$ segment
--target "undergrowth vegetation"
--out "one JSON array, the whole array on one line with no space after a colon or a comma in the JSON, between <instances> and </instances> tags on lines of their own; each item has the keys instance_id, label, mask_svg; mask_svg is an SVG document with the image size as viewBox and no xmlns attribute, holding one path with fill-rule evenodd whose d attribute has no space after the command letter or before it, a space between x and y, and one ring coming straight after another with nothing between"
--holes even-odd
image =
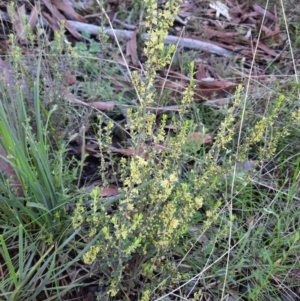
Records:
<instances>
[{"instance_id":1,"label":"undergrowth vegetation","mask_svg":"<svg viewBox=\"0 0 300 301\"><path fill-rule=\"evenodd\" d=\"M1 86L0 119L0 247L0 300L70 300L76 297L84 299L86 287L96 287L94 294L97 300L239 300L297 300L299 294L300 214L299 173L300 169L299 142L300 107L298 94L299 84L291 80L282 85L274 84L265 95L259 90L260 97L255 98L250 87L250 81L238 85L229 103L220 108L206 107L194 101L196 85L194 62L189 55L184 56L183 69L190 82L181 93L176 93L174 110L161 110L161 105L168 105L168 98L174 91L156 89L158 71L169 68L178 57L176 46L165 46L164 41L177 14L181 0L166 1L163 9L159 9L155 0L135 1L133 6L145 14L145 29L149 36L144 46L143 54L147 59L142 70L131 70L128 65L123 69L106 55L112 47L122 53L120 43L113 44L105 37L102 44L92 43L87 46L82 42L72 45L64 41L64 28L56 32L53 41L46 43L42 37L35 41L31 29L27 30L29 55L23 54L14 35L10 36L11 56L5 60L12 62L3 69L6 80ZM94 103L99 96L105 101L116 100L118 108L110 112L100 112ZM63 83L71 81L75 72L82 80L76 88L70 88ZM109 196L103 191L109 191L113 184L119 192ZM96 179L101 182L90 190L84 189ZM115 94L115 81L124 89ZM38 53L34 52L36 41L39 45ZM80 95L86 102L78 100L74 95ZM98 160L90 160L91 154Z\"/></svg>"}]
</instances>

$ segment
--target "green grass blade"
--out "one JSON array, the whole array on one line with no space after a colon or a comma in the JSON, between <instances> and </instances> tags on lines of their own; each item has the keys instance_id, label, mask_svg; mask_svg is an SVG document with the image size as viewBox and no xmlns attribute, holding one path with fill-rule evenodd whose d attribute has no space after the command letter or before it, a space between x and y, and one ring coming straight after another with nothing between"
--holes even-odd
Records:
<instances>
[{"instance_id":1,"label":"green grass blade","mask_svg":"<svg viewBox=\"0 0 300 301\"><path fill-rule=\"evenodd\" d=\"M8 250L7 246L4 240L3 235L0 235L0 242L2 246L3 253L3 257L7 266L11 277L16 288L18 285L18 277L14 267L10 256Z\"/></svg>"},{"instance_id":2,"label":"green grass blade","mask_svg":"<svg viewBox=\"0 0 300 301\"><path fill-rule=\"evenodd\" d=\"M55 245L51 245L45 253L31 268L26 276L21 283L19 283L13 294L11 299L14 300L15 296L17 296L21 289L25 287L26 283L28 283L31 278L40 266L41 264L48 255L52 250L54 246Z\"/></svg>"},{"instance_id":3,"label":"green grass blade","mask_svg":"<svg viewBox=\"0 0 300 301\"><path fill-rule=\"evenodd\" d=\"M20 223L19 227L18 240L18 246L19 256L18 254L19 260L19 269L18 274L19 272L19 278L21 282L24 276L23 272L24 262L24 251L23 246L24 248L23 233L23 227Z\"/></svg>"}]
</instances>

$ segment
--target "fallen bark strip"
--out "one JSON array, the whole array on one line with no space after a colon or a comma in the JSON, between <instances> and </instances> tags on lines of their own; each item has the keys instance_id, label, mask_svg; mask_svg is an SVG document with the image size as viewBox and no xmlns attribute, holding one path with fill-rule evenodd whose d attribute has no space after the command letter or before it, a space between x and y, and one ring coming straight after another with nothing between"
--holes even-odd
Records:
<instances>
[{"instance_id":1,"label":"fallen bark strip","mask_svg":"<svg viewBox=\"0 0 300 301\"><path fill-rule=\"evenodd\" d=\"M166 44L172 44L191 49L202 50L207 52L224 56L229 58L233 57L233 53L222 47L206 42L193 39L185 38L181 38L174 36L167 36L164 42ZM78 31L82 31L83 30L87 32L92 35L98 35L101 31L101 27L95 25L83 23L76 21L68 21L71 26ZM103 33L111 37L123 38L129 41L133 37L134 33L133 31L113 29L111 28L106 28ZM147 39L150 37L146 33L142 35L142 38Z\"/></svg>"},{"instance_id":2,"label":"fallen bark strip","mask_svg":"<svg viewBox=\"0 0 300 301\"><path fill-rule=\"evenodd\" d=\"M226 49L216 45L211 44L211 43L188 38L182 38L174 36L167 36L164 43L169 45L172 44L191 49L202 50L211 53L231 58L234 56L234 53ZM67 20L68 24L72 26L75 30L80 31L84 31L91 35L97 35L103 30L100 26L84 23L76 21ZM113 37L122 38L126 40L130 40L134 35L134 31L123 30L108 28L104 29L104 34ZM43 17L39 17L36 22L41 26L44 27L50 26L47 20ZM0 11L0 18L4 21L10 21L10 17L7 13ZM148 34L144 33L141 38L147 39L150 38ZM29 16L26 17L29 19Z\"/></svg>"}]
</instances>

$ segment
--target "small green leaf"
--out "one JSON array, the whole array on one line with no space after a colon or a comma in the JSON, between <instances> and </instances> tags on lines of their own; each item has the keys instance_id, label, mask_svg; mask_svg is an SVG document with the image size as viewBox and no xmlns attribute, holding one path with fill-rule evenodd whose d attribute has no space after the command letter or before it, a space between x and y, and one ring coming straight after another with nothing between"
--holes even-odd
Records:
<instances>
[{"instance_id":1,"label":"small green leaf","mask_svg":"<svg viewBox=\"0 0 300 301\"><path fill-rule=\"evenodd\" d=\"M98 44L96 43L91 43L89 50L90 53L96 53L100 52L100 48Z\"/></svg>"},{"instance_id":2,"label":"small green leaf","mask_svg":"<svg viewBox=\"0 0 300 301\"><path fill-rule=\"evenodd\" d=\"M81 30L81 33L84 37L89 38L90 38L90 34L86 31L85 30Z\"/></svg>"},{"instance_id":3,"label":"small green leaf","mask_svg":"<svg viewBox=\"0 0 300 301\"><path fill-rule=\"evenodd\" d=\"M82 42L78 42L77 44L76 42L76 48L80 51L87 51L87 45L86 44Z\"/></svg>"}]
</instances>

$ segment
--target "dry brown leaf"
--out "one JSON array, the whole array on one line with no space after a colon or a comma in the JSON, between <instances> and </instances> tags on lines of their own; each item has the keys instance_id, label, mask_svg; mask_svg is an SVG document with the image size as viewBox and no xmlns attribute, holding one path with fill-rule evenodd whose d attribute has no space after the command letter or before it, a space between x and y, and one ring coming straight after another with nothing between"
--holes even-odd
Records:
<instances>
[{"instance_id":1,"label":"dry brown leaf","mask_svg":"<svg viewBox=\"0 0 300 301\"><path fill-rule=\"evenodd\" d=\"M168 79L166 82L164 79L160 79L157 84L154 85L157 87L165 87L171 89L175 91L180 91L180 92L187 87L188 82L183 80L177 80L173 79L173 80L168 78Z\"/></svg>"},{"instance_id":2,"label":"dry brown leaf","mask_svg":"<svg viewBox=\"0 0 300 301\"><path fill-rule=\"evenodd\" d=\"M15 77L14 74L12 65L8 62L5 61L0 58L0 80L6 89L7 89L15 95L16 91L16 89L14 89L14 87L18 82ZM29 87L28 82L25 77L25 79L23 79L21 83L22 85L23 93L27 93L29 91ZM1 96L1 91L0 94ZM14 99L13 97L12 100Z\"/></svg>"},{"instance_id":3,"label":"dry brown leaf","mask_svg":"<svg viewBox=\"0 0 300 301\"><path fill-rule=\"evenodd\" d=\"M167 75L171 77L173 81L174 80L178 80L180 79L188 81L190 80L190 77L185 75L180 72L174 71L175 70L166 71L168 70L163 70L162 73L164 78Z\"/></svg>"},{"instance_id":4,"label":"dry brown leaf","mask_svg":"<svg viewBox=\"0 0 300 301\"><path fill-rule=\"evenodd\" d=\"M82 36L70 25L66 19L59 11L56 6L55 6L47 0L43 0L43 2L48 9L60 24L63 21L65 23L65 27L73 36L74 37L79 40L82 40ZM52 27L54 30L56 29Z\"/></svg>"},{"instance_id":5,"label":"dry brown leaf","mask_svg":"<svg viewBox=\"0 0 300 301\"><path fill-rule=\"evenodd\" d=\"M60 30L60 28L58 24L58 21L57 21L53 18L52 17L48 12L42 11L42 14L45 19L49 22L51 28L56 32Z\"/></svg>"},{"instance_id":6,"label":"dry brown leaf","mask_svg":"<svg viewBox=\"0 0 300 301\"><path fill-rule=\"evenodd\" d=\"M86 153L94 157L99 158L101 157L99 153L99 145L97 144L93 144L95 145L86 145L84 151L85 149ZM81 153L81 145L78 149L78 153ZM103 153L106 150L102 150Z\"/></svg>"},{"instance_id":7,"label":"dry brown leaf","mask_svg":"<svg viewBox=\"0 0 300 301\"><path fill-rule=\"evenodd\" d=\"M179 9L178 15L183 18L189 17L193 15L193 11L197 8L196 7L195 3L183 2L182 2Z\"/></svg>"},{"instance_id":8,"label":"dry brown leaf","mask_svg":"<svg viewBox=\"0 0 300 301\"><path fill-rule=\"evenodd\" d=\"M63 80L65 84L69 85L73 85L76 81L76 76L71 74L70 72L65 72L63 75Z\"/></svg>"},{"instance_id":9,"label":"dry brown leaf","mask_svg":"<svg viewBox=\"0 0 300 301\"><path fill-rule=\"evenodd\" d=\"M230 91L227 92L226 90L221 88L206 89L200 88L202 89L195 89L195 94L196 94L194 98L195 101L203 101L204 99L206 100L213 96L220 98L226 97L228 95L228 92L235 92L233 91L236 89L232 88L228 90Z\"/></svg>"},{"instance_id":10,"label":"dry brown leaf","mask_svg":"<svg viewBox=\"0 0 300 301\"><path fill-rule=\"evenodd\" d=\"M204 66L202 62L200 62L197 67L196 78L199 82L200 81L205 78L207 77L206 72Z\"/></svg>"},{"instance_id":11,"label":"dry brown leaf","mask_svg":"<svg viewBox=\"0 0 300 301\"><path fill-rule=\"evenodd\" d=\"M85 23L85 18L78 14L71 5L73 4L69 1L66 1L62 2L59 0L52 0L52 2L57 8L59 10L64 12L68 18L81 22Z\"/></svg>"},{"instance_id":12,"label":"dry brown leaf","mask_svg":"<svg viewBox=\"0 0 300 301\"><path fill-rule=\"evenodd\" d=\"M116 153L122 154L127 156L140 155L144 152L144 148L140 147L136 149L128 148L130 149L121 149L116 147L110 146L109 145L110 150L111 150Z\"/></svg>"},{"instance_id":13,"label":"dry brown leaf","mask_svg":"<svg viewBox=\"0 0 300 301\"><path fill-rule=\"evenodd\" d=\"M62 88L62 91L65 97L71 101L76 105L87 107L93 107L100 110L105 111L111 110L116 106L117 102L112 100L110 101L100 101L89 103L87 103L76 98L77 97L65 88Z\"/></svg>"},{"instance_id":14,"label":"dry brown leaf","mask_svg":"<svg viewBox=\"0 0 300 301\"><path fill-rule=\"evenodd\" d=\"M187 142L194 142L198 144L208 144L212 143L212 139L210 135L209 134L205 134L202 132L194 132L190 134L189 134L186 139Z\"/></svg>"},{"instance_id":15,"label":"dry brown leaf","mask_svg":"<svg viewBox=\"0 0 300 301\"><path fill-rule=\"evenodd\" d=\"M9 185L13 193L14 192L18 197L22 197L24 196L24 192L21 185L19 180L14 170L10 164L10 163L5 160L4 158L7 158L6 154L4 150L0 144L0 173L2 173L9 182ZM0 189L1 191L1 186Z\"/></svg>"},{"instance_id":16,"label":"dry brown leaf","mask_svg":"<svg viewBox=\"0 0 300 301\"><path fill-rule=\"evenodd\" d=\"M137 51L137 39L136 41L137 34L137 30L135 30L133 35L131 39L127 42L126 47L126 56L131 58L131 61L134 66L137 66L139 61Z\"/></svg>"},{"instance_id":17,"label":"dry brown leaf","mask_svg":"<svg viewBox=\"0 0 300 301\"><path fill-rule=\"evenodd\" d=\"M255 24L257 22L252 18L257 17L260 15L256 12L247 12L249 13L244 13L241 17L242 21L244 21L248 19L250 20L247 20L251 23Z\"/></svg>"},{"instance_id":18,"label":"dry brown leaf","mask_svg":"<svg viewBox=\"0 0 300 301\"><path fill-rule=\"evenodd\" d=\"M229 6L230 10L230 14L234 16L240 15L245 13L244 8L247 4L245 1L243 4L237 5L236 1L232 0L227 0L226 2ZM234 3L231 2L233 1Z\"/></svg>"},{"instance_id":19,"label":"dry brown leaf","mask_svg":"<svg viewBox=\"0 0 300 301\"><path fill-rule=\"evenodd\" d=\"M198 82L198 86L201 88L208 88L225 89L235 88L238 85L235 83L224 80L216 80L214 79L206 80L205 79Z\"/></svg>"},{"instance_id":20,"label":"dry brown leaf","mask_svg":"<svg viewBox=\"0 0 300 301\"><path fill-rule=\"evenodd\" d=\"M5 61L0 58L0 81L5 83L11 86L11 87L14 86L14 82L13 69L10 63L9 63Z\"/></svg>"},{"instance_id":21,"label":"dry brown leaf","mask_svg":"<svg viewBox=\"0 0 300 301\"><path fill-rule=\"evenodd\" d=\"M237 17L233 17L231 21L231 24L237 25L240 24L242 20L240 19L242 18Z\"/></svg>"},{"instance_id":22,"label":"dry brown leaf","mask_svg":"<svg viewBox=\"0 0 300 301\"><path fill-rule=\"evenodd\" d=\"M120 193L118 188L116 187L110 187L106 188L101 188L100 191L102 196L106 196L107 197L111 196L115 196L119 194Z\"/></svg>"},{"instance_id":23,"label":"dry brown leaf","mask_svg":"<svg viewBox=\"0 0 300 301\"><path fill-rule=\"evenodd\" d=\"M33 29L37 23L38 19L38 7L37 9L36 5L32 8L28 21L28 23L31 27Z\"/></svg>"},{"instance_id":24,"label":"dry brown leaf","mask_svg":"<svg viewBox=\"0 0 300 301\"><path fill-rule=\"evenodd\" d=\"M258 40L257 47L265 52L269 55L275 57L279 56L278 55L278 53L275 53L277 52L269 48L261 42L259 41ZM257 39L255 39L252 41L257 42Z\"/></svg>"},{"instance_id":25,"label":"dry brown leaf","mask_svg":"<svg viewBox=\"0 0 300 301\"><path fill-rule=\"evenodd\" d=\"M205 27L204 29L204 33L209 37L211 38L214 37L219 37L227 39L230 38L238 36L242 35L241 34L240 32L224 32L215 30L209 27Z\"/></svg>"},{"instance_id":26,"label":"dry brown leaf","mask_svg":"<svg viewBox=\"0 0 300 301\"><path fill-rule=\"evenodd\" d=\"M11 18L14 29L18 38L21 43L24 43L26 40L25 25L26 15L25 6L24 4L19 7L18 7L16 12L12 12L12 11L8 3L8 7L7 10L10 18Z\"/></svg>"},{"instance_id":27,"label":"dry brown leaf","mask_svg":"<svg viewBox=\"0 0 300 301\"><path fill-rule=\"evenodd\" d=\"M271 38L275 41L278 42L282 42L283 39L282 38L280 30L277 30L277 29L273 31L273 30L268 29L267 27L263 25L262 28L262 29L265 33L267 35L263 38L266 39Z\"/></svg>"},{"instance_id":28,"label":"dry brown leaf","mask_svg":"<svg viewBox=\"0 0 300 301\"><path fill-rule=\"evenodd\" d=\"M267 11L259 5L257 4L253 4L252 6L255 11L262 16L263 16L272 20L273 21L277 21L277 19L273 14L268 11Z\"/></svg>"},{"instance_id":29,"label":"dry brown leaf","mask_svg":"<svg viewBox=\"0 0 300 301\"><path fill-rule=\"evenodd\" d=\"M171 70L170 69L168 73L167 70L162 70L161 73L161 78L159 78L159 80L155 85L155 86L160 87L166 87L172 89L172 90L182 92L182 90L186 88L190 80L191 79L187 76L176 71ZM167 81L165 78L167 75Z\"/></svg>"},{"instance_id":30,"label":"dry brown leaf","mask_svg":"<svg viewBox=\"0 0 300 301\"><path fill-rule=\"evenodd\" d=\"M18 20L14 20L16 21L16 24L14 24L17 35L21 42L25 42L26 40L25 25L26 27L25 21L26 23L26 15L25 6L23 3L17 10Z\"/></svg>"},{"instance_id":31,"label":"dry brown leaf","mask_svg":"<svg viewBox=\"0 0 300 301\"><path fill-rule=\"evenodd\" d=\"M90 105L97 109L98 109L102 111L108 111L114 109L114 108L116 105L117 104L116 101L96 101L98 102L94 102L90 103Z\"/></svg>"},{"instance_id":32,"label":"dry brown leaf","mask_svg":"<svg viewBox=\"0 0 300 301\"><path fill-rule=\"evenodd\" d=\"M209 97L215 94L219 97L223 97L227 96L228 92L234 92L237 84L221 79L215 79L206 77L196 82L197 86L195 92L194 101L202 101L204 96ZM164 87L171 89L176 93L181 93L187 86L189 82L189 78L186 76L174 71L170 71L166 83L164 79L160 79L155 86L159 88L165 83ZM213 73L213 70L210 71Z\"/></svg>"}]
</instances>

